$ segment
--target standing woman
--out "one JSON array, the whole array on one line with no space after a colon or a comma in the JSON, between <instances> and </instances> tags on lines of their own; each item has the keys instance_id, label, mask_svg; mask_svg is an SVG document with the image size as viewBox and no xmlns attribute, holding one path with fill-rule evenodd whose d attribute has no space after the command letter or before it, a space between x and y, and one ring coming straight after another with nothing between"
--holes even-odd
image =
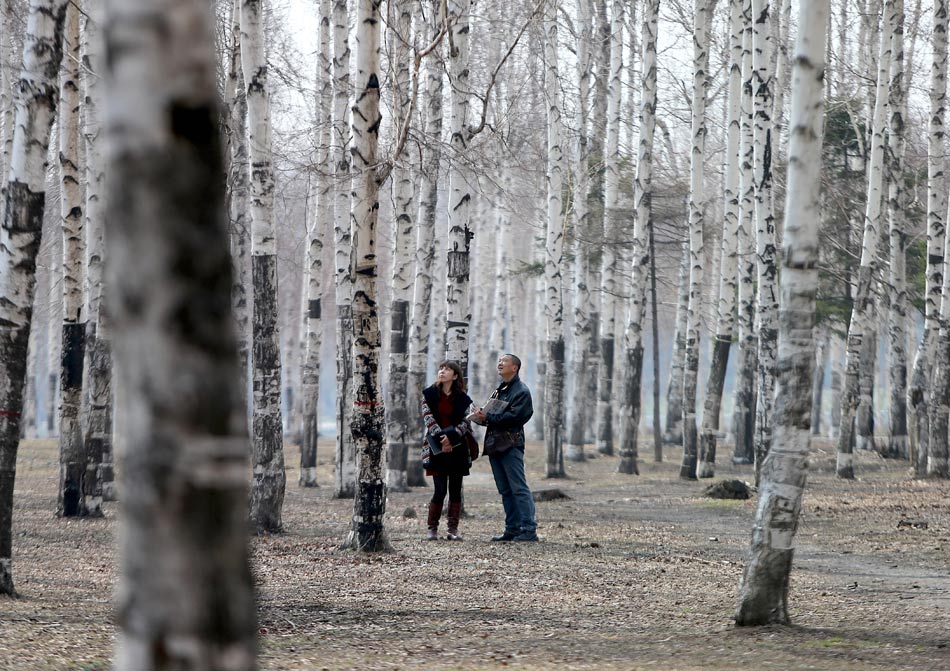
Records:
<instances>
[{"instance_id":1,"label":"standing woman","mask_svg":"<svg viewBox=\"0 0 950 671\"><path fill-rule=\"evenodd\" d=\"M422 449L422 461L428 475L433 477L434 493L429 505L427 522L428 530L426 540L436 540L446 492L449 496L447 540L462 541L458 528L462 504L462 478L469 475L472 459L477 456L477 445L474 440L471 425L466 416L473 400L465 393L465 383L460 365L453 361L444 361L439 366L436 382L423 390L422 412L426 430L426 437Z\"/></svg>"}]
</instances>

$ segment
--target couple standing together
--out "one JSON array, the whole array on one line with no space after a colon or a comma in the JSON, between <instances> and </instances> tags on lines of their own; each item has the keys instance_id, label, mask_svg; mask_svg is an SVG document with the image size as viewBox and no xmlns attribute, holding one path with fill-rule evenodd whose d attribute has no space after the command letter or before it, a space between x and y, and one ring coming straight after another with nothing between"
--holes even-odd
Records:
<instances>
[{"instance_id":1,"label":"couple standing together","mask_svg":"<svg viewBox=\"0 0 950 671\"><path fill-rule=\"evenodd\" d=\"M474 402L466 393L464 377L460 366L455 361L444 361L439 366L436 382L423 391L422 409L426 432L422 456L426 474L433 476L434 492L428 508L427 540L436 540L446 494L449 498L447 520L449 540L462 540L458 527L462 504L462 480L470 471L472 460L478 454L472 433L471 421L486 427L484 453L488 455L497 489L502 498L505 515L505 530L491 541L538 541L535 508L531 492L526 481L524 460L525 450L524 426L534 413L530 392L520 378L521 360L513 354L504 354L498 360L497 369L502 381L485 407L469 412Z\"/></svg>"}]
</instances>

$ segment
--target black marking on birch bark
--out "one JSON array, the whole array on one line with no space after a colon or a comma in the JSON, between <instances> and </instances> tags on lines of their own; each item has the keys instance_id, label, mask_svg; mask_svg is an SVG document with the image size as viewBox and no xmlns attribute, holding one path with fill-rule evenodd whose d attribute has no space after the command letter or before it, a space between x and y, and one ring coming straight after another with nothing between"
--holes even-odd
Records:
<instances>
[{"instance_id":1,"label":"black marking on birch bark","mask_svg":"<svg viewBox=\"0 0 950 671\"><path fill-rule=\"evenodd\" d=\"M26 183L16 180L7 183L5 187L6 197L6 212L4 227L11 234L38 234L41 230L45 204L45 192L34 193ZM36 253L27 248L25 255L28 259L20 264L25 269L35 269L35 261ZM38 247L40 242L37 240L29 245ZM28 263L31 265L22 265Z\"/></svg>"},{"instance_id":2,"label":"black marking on birch bark","mask_svg":"<svg viewBox=\"0 0 950 671\"><path fill-rule=\"evenodd\" d=\"M390 353L395 354L406 354L408 351L409 302L404 300L396 300L392 302L391 313Z\"/></svg>"},{"instance_id":3,"label":"black marking on birch bark","mask_svg":"<svg viewBox=\"0 0 950 671\"><path fill-rule=\"evenodd\" d=\"M309 319L321 319L321 298L309 300L308 305L307 315Z\"/></svg>"},{"instance_id":4,"label":"black marking on birch bark","mask_svg":"<svg viewBox=\"0 0 950 671\"><path fill-rule=\"evenodd\" d=\"M466 192L460 199L453 208L453 211L457 211L464 205L468 204L471 199L471 195ZM453 134L453 138L457 136L459 134Z\"/></svg>"},{"instance_id":5,"label":"black marking on birch bark","mask_svg":"<svg viewBox=\"0 0 950 671\"><path fill-rule=\"evenodd\" d=\"M447 277L456 280L463 279L469 277L470 269L470 254L468 250L463 251L449 251L447 254Z\"/></svg>"},{"instance_id":6,"label":"black marking on birch bark","mask_svg":"<svg viewBox=\"0 0 950 671\"><path fill-rule=\"evenodd\" d=\"M80 389L82 384L85 340L85 330L83 324L75 323L67 323L63 325L61 360L61 386L64 394L71 390Z\"/></svg>"}]
</instances>

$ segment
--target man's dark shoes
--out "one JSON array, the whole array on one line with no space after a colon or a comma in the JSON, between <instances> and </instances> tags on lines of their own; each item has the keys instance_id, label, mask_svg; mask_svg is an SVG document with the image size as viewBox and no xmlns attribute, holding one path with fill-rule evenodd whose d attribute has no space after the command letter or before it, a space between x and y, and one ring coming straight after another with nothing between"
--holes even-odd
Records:
<instances>
[{"instance_id":1,"label":"man's dark shoes","mask_svg":"<svg viewBox=\"0 0 950 671\"><path fill-rule=\"evenodd\" d=\"M531 531L529 532L525 531L516 536L511 540L518 542L538 542L539 538L535 531Z\"/></svg>"},{"instance_id":2,"label":"man's dark shoes","mask_svg":"<svg viewBox=\"0 0 950 671\"><path fill-rule=\"evenodd\" d=\"M493 542L509 542L515 540L519 534L513 533L506 530L505 532L500 535L494 536L490 539Z\"/></svg>"}]
</instances>

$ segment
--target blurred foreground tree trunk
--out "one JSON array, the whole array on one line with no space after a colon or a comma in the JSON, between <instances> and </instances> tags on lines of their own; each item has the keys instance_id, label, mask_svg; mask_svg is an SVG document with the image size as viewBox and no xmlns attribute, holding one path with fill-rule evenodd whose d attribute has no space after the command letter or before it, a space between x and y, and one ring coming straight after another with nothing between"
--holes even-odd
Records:
<instances>
[{"instance_id":1,"label":"blurred foreground tree trunk","mask_svg":"<svg viewBox=\"0 0 950 671\"><path fill-rule=\"evenodd\" d=\"M123 423L123 495L120 537L121 571L117 615L119 626L115 671L204 670L250 671L255 668L255 611L247 541L247 457L249 449L231 310L231 268L223 193L221 141L210 11L205 3L188 0L112 0L107 10L107 113L109 196L108 236L117 364L124 393L119 398Z\"/></svg>"}]
</instances>

